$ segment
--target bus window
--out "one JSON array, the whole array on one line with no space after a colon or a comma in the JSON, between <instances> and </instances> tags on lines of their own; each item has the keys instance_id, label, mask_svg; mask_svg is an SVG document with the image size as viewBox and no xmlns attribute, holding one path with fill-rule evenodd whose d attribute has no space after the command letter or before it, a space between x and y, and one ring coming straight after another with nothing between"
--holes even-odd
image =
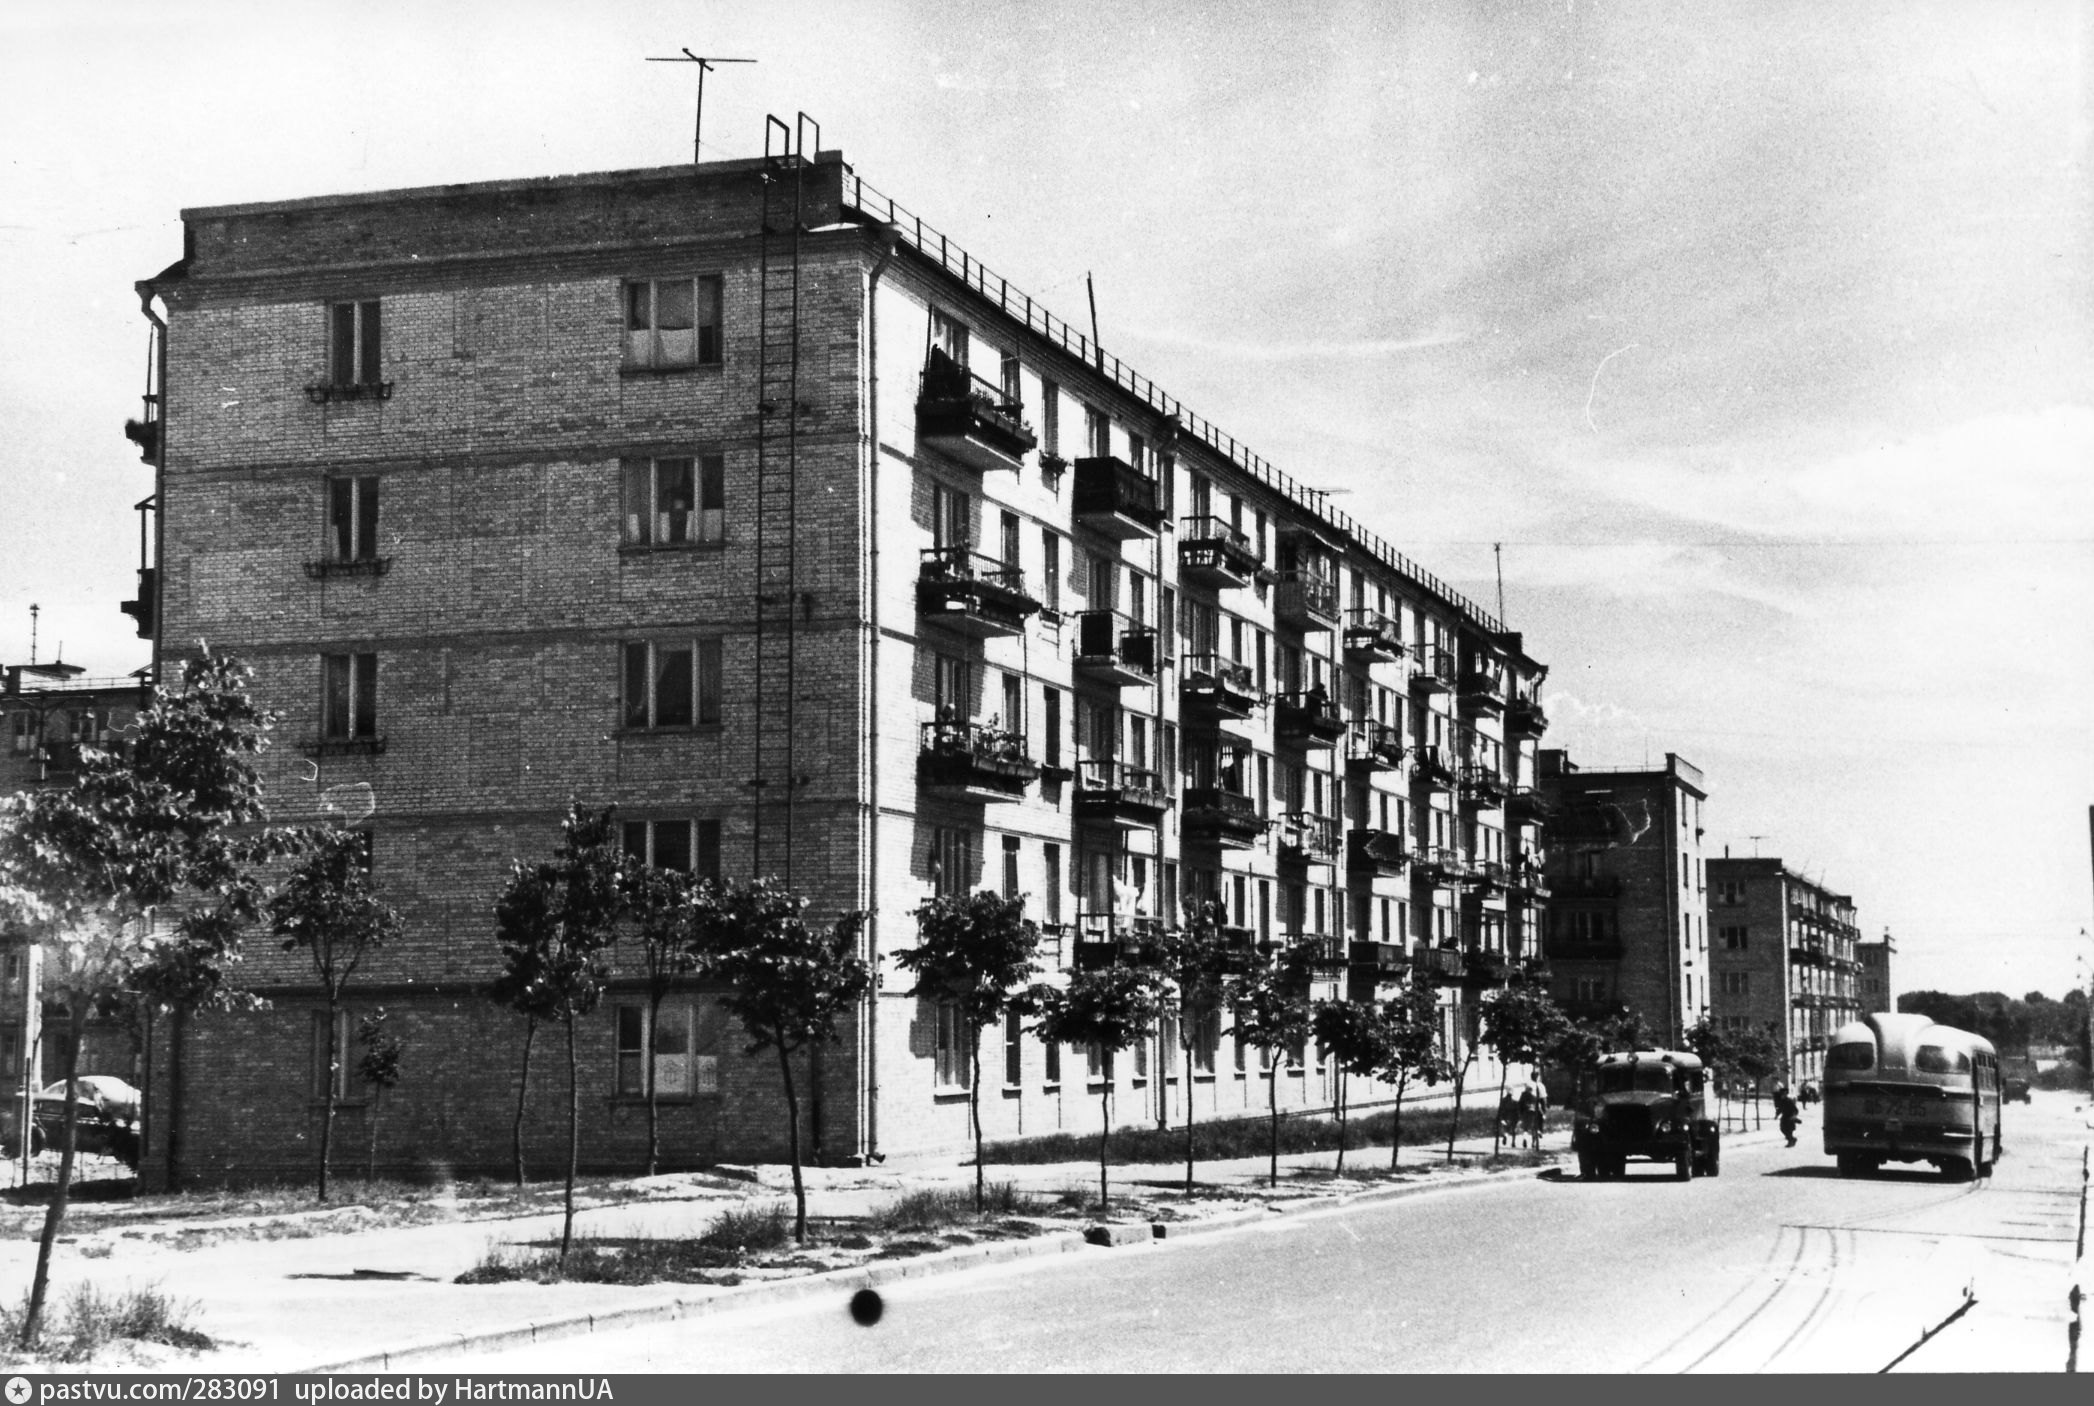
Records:
<instances>
[{"instance_id":1,"label":"bus window","mask_svg":"<svg viewBox=\"0 0 2094 1406\"><path fill-rule=\"evenodd\" d=\"M1914 1067L1918 1072L1936 1074L1969 1073L1971 1068L1968 1055L1939 1046L1922 1045L1915 1056Z\"/></svg>"},{"instance_id":2,"label":"bus window","mask_svg":"<svg viewBox=\"0 0 2094 1406\"><path fill-rule=\"evenodd\" d=\"M1601 1094L1624 1093L1635 1091L1661 1093L1675 1092L1674 1080L1671 1073L1665 1066L1649 1064L1605 1066L1598 1071L1597 1090Z\"/></svg>"},{"instance_id":3,"label":"bus window","mask_svg":"<svg viewBox=\"0 0 2094 1406\"><path fill-rule=\"evenodd\" d=\"M1831 1069L1852 1070L1868 1070L1874 1067L1875 1048L1872 1043L1850 1042L1832 1046L1827 1059L1827 1067Z\"/></svg>"}]
</instances>

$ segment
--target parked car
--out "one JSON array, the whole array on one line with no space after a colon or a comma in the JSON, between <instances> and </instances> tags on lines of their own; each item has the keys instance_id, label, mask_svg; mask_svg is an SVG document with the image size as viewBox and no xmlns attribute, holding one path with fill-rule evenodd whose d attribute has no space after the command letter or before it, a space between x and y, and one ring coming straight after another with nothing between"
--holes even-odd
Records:
<instances>
[{"instance_id":1,"label":"parked car","mask_svg":"<svg viewBox=\"0 0 2094 1406\"><path fill-rule=\"evenodd\" d=\"M139 1160L139 1114L141 1095L135 1087L113 1076L89 1075L76 1079L75 1147L78 1153L113 1156L135 1171ZM58 1147L63 1134L66 1105L64 1080L47 1084L35 1097L30 1146L32 1154ZM9 1157L19 1155L19 1098L15 1095L0 1105L0 1146Z\"/></svg>"},{"instance_id":2,"label":"parked car","mask_svg":"<svg viewBox=\"0 0 2094 1406\"><path fill-rule=\"evenodd\" d=\"M2024 1056L2001 1056L2000 1061L2001 1087L2004 1101L2032 1102L2032 1090L2036 1071L2033 1059Z\"/></svg>"},{"instance_id":3,"label":"parked car","mask_svg":"<svg viewBox=\"0 0 2094 1406\"><path fill-rule=\"evenodd\" d=\"M1704 1066L1695 1054L1678 1051L1646 1050L1605 1055L1579 1074L1573 1105L1573 1145L1582 1179L1619 1178L1629 1158L1672 1164L1677 1179L1720 1175L1720 1134L1706 1110Z\"/></svg>"}]
</instances>

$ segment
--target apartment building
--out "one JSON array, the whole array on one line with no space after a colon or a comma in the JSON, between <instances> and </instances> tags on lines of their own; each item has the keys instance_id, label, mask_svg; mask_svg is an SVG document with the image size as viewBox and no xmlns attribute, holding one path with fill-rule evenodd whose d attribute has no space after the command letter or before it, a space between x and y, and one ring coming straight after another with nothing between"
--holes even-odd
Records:
<instances>
[{"instance_id":1,"label":"apartment building","mask_svg":"<svg viewBox=\"0 0 2094 1406\"><path fill-rule=\"evenodd\" d=\"M1573 1015L1591 1019L1632 1011L1665 1039L1677 1041L1711 1009L1703 846L1705 786L1701 770L1670 752L1662 768L1584 770L1559 749L1540 752L1541 802L1547 816L1546 881L1550 896L1547 944L1553 996Z\"/></svg>"},{"instance_id":2,"label":"apartment building","mask_svg":"<svg viewBox=\"0 0 2094 1406\"><path fill-rule=\"evenodd\" d=\"M1717 980L1710 1010L1719 1024L1732 1029L1758 1028L1778 1030L1792 1089L1806 1079L1821 1079L1828 1035L1871 1008L1860 997L1859 937L1853 900L1802 877L1778 858L1724 858L1709 860L1708 922L1714 935L1710 959Z\"/></svg>"},{"instance_id":3,"label":"apartment building","mask_svg":"<svg viewBox=\"0 0 2094 1406\"><path fill-rule=\"evenodd\" d=\"M987 887L1023 897L1045 932L1045 975L1140 958L1145 937L1212 897L1241 945L1311 944L1323 993L1382 991L1417 959L1439 971L1449 1037L1469 1038L1479 994L1538 957L1542 893L1536 763L1544 669L1501 622L1083 337L827 153L782 136L767 158L185 211L185 257L139 287L162 327L146 439L158 465L158 558L142 563L168 656L200 639L254 663L262 698L287 716L269 785L278 818L341 814L370 830L374 872L410 931L359 973L351 1001L388 1009L409 1070L379 1126L380 1164L505 1162L523 1026L478 996L494 961L490 905L513 857L546 853L569 798L617 806L630 853L713 875L778 874L825 912L862 908L878 989L809 1071L806 1138L835 1163L967 1143L964 1032L894 962L926 897ZM654 1029L630 970L583 1034L585 1161L629 1169L645 1145L644 1062L653 1061L671 1164L782 1154L780 1086L702 984L674 996ZM1175 1031L1115 1062L1043 1045L1016 1022L985 1042L982 1113L989 1139L1093 1127L1104 1088L1124 1123L1260 1112L1328 1104L1334 1075L1314 1053L1267 1070L1208 1015L1186 1070ZM304 1165L331 1046L306 973L255 943L246 969L273 1009L192 1024L185 1107L158 1121L149 1174L175 1118L194 1173L250 1176ZM364 1110L348 1085L338 1142L360 1146ZM550 1110L528 1130L543 1159L562 1133Z\"/></svg>"},{"instance_id":4,"label":"apartment building","mask_svg":"<svg viewBox=\"0 0 2094 1406\"><path fill-rule=\"evenodd\" d=\"M1860 1015L1896 1011L1896 996L1892 970L1896 945L1887 927L1880 941L1855 941L1854 956L1859 965L1856 993Z\"/></svg>"}]
</instances>

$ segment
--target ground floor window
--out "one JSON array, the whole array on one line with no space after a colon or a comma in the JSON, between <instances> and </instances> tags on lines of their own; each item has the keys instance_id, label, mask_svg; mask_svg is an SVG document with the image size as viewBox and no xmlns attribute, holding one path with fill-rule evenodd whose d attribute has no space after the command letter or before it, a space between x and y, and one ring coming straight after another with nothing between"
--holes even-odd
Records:
<instances>
[{"instance_id":1,"label":"ground floor window","mask_svg":"<svg viewBox=\"0 0 2094 1406\"><path fill-rule=\"evenodd\" d=\"M965 1089L970 1087L967 1044L959 1007L951 1004L940 1004L936 1009L935 1063L936 1085L941 1089Z\"/></svg>"},{"instance_id":2,"label":"ground floor window","mask_svg":"<svg viewBox=\"0 0 2094 1406\"><path fill-rule=\"evenodd\" d=\"M695 1002L673 998L664 1002L649 1031L650 1012L644 1001L616 1006L616 1095L623 1097L645 1097L650 1056L656 1097L675 1098L718 1091L718 1056L697 1054L699 1020Z\"/></svg>"}]
</instances>

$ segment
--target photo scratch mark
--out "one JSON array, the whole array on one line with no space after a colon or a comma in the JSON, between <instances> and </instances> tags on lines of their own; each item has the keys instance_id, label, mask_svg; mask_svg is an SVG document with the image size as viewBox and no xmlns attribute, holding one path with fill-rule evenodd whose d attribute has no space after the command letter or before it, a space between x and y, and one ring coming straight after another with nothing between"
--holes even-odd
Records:
<instances>
[{"instance_id":1,"label":"photo scratch mark","mask_svg":"<svg viewBox=\"0 0 2094 1406\"><path fill-rule=\"evenodd\" d=\"M1593 421L1591 410L1599 376L1608 362L1627 351L1637 349L1641 344L1629 344L1608 354L1600 360L1594 371L1585 409L1585 417L1588 424L1588 428L1596 432L1596 425Z\"/></svg>"}]
</instances>

